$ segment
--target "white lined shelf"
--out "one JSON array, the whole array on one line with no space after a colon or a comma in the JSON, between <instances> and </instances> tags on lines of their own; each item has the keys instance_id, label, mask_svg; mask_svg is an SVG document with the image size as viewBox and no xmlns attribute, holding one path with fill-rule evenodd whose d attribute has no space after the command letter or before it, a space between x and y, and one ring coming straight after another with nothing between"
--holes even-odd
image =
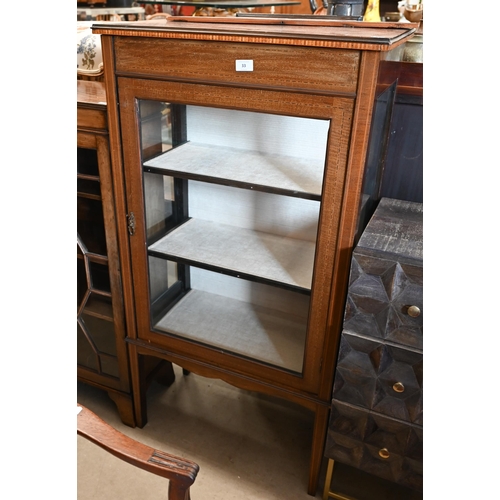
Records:
<instances>
[{"instance_id":1,"label":"white lined shelf","mask_svg":"<svg viewBox=\"0 0 500 500\"><path fill-rule=\"evenodd\" d=\"M319 200L321 195L324 165L324 160L299 158L290 156L213 145L188 142L144 163L144 167L146 171L151 168L162 170L167 174L226 184L231 183L245 184L250 188L284 192L294 196Z\"/></svg>"},{"instance_id":2,"label":"white lined shelf","mask_svg":"<svg viewBox=\"0 0 500 500\"><path fill-rule=\"evenodd\" d=\"M221 300L221 296L197 290L192 290L154 326L155 329L173 334L254 359L282 368L300 373L302 369L307 327L306 318L282 312L258 305L226 297Z\"/></svg>"},{"instance_id":3,"label":"white lined shelf","mask_svg":"<svg viewBox=\"0 0 500 500\"><path fill-rule=\"evenodd\" d=\"M206 265L229 270L235 273L241 273L299 288L310 291L312 282L312 274L315 252L315 242L276 235L199 219L190 219L155 243L149 246L149 250L169 257L202 263Z\"/></svg>"}]
</instances>

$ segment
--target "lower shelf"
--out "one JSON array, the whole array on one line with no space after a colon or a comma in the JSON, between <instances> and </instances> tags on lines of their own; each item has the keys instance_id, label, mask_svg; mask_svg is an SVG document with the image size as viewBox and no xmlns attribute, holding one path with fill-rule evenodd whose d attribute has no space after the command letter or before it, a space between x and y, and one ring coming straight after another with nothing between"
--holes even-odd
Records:
<instances>
[{"instance_id":1,"label":"lower shelf","mask_svg":"<svg viewBox=\"0 0 500 500\"><path fill-rule=\"evenodd\" d=\"M266 307L198 290L191 290L183 299L156 324L154 328L221 349L289 370L300 373L302 369L307 327L307 314L301 316L283 312ZM308 302L305 297L304 310Z\"/></svg>"}]
</instances>

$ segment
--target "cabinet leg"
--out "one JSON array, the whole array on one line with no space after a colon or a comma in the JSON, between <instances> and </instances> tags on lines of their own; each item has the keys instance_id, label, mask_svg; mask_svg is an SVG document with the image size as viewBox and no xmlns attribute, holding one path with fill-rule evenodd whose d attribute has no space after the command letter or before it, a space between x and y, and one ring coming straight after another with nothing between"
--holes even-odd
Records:
<instances>
[{"instance_id":1,"label":"cabinet leg","mask_svg":"<svg viewBox=\"0 0 500 500\"><path fill-rule=\"evenodd\" d=\"M149 386L153 380L167 387L171 386L175 380L175 373L171 362L163 359L148 355L143 355L138 353L136 346L129 344L129 356L135 416L137 426L141 428L147 424L147 391Z\"/></svg>"},{"instance_id":2,"label":"cabinet leg","mask_svg":"<svg viewBox=\"0 0 500 500\"><path fill-rule=\"evenodd\" d=\"M132 427L136 427L136 423L134 413L134 407L132 398L128 396L114 392L109 391L108 395L116 405L118 412L123 423L128 426Z\"/></svg>"},{"instance_id":3,"label":"cabinet leg","mask_svg":"<svg viewBox=\"0 0 500 500\"><path fill-rule=\"evenodd\" d=\"M175 380L175 375L172 363L167 361L163 361L160 366L157 372L155 373L154 378L157 382L167 387L173 384Z\"/></svg>"},{"instance_id":4,"label":"cabinet leg","mask_svg":"<svg viewBox=\"0 0 500 500\"><path fill-rule=\"evenodd\" d=\"M323 458L323 454L329 415L329 406L317 405L315 412L315 417L312 441L309 475L308 494L315 497L318 487L318 483L320 470Z\"/></svg>"},{"instance_id":5,"label":"cabinet leg","mask_svg":"<svg viewBox=\"0 0 500 500\"><path fill-rule=\"evenodd\" d=\"M129 348L129 360L130 364L132 388L136 425L141 428L145 426L147 422L147 411L146 396L147 388L144 357L139 355L134 345L130 343Z\"/></svg>"}]
</instances>

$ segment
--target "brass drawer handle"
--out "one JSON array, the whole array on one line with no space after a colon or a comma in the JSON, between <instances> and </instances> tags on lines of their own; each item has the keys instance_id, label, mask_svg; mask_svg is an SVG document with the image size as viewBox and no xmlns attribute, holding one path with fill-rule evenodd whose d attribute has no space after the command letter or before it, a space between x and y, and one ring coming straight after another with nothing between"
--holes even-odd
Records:
<instances>
[{"instance_id":1,"label":"brass drawer handle","mask_svg":"<svg viewBox=\"0 0 500 500\"><path fill-rule=\"evenodd\" d=\"M379 456L384 459L388 459L390 457L389 450L388 452L387 448L383 448L379 450Z\"/></svg>"},{"instance_id":2,"label":"brass drawer handle","mask_svg":"<svg viewBox=\"0 0 500 500\"><path fill-rule=\"evenodd\" d=\"M393 390L398 393L403 393L405 389L404 384L400 382L396 382L393 386Z\"/></svg>"},{"instance_id":3,"label":"brass drawer handle","mask_svg":"<svg viewBox=\"0 0 500 500\"><path fill-rule=\"evenodd\" d=\"M419 316L420 316L421 312L420 308L414 305L409 307L407 312L409 316L415 318Z\"/></svg>"}]
</instances>

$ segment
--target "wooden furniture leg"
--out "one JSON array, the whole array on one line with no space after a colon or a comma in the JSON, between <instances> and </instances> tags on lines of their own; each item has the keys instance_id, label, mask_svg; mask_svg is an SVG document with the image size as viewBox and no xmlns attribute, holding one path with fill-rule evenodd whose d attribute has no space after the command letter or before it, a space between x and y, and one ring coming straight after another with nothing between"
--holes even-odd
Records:
<instances>
[{"instance_id":1,"label":"wooden furniture leg","mask_svg":"<svg viewBox=\"0 0 500 500\"><path fill-rule=\"evenodd\" d=\"M82 405L77 405L78 412L77 421L77 433L118 458L134 466L169 480L168 495L168 500L190 500L190 488L196 478L199 468L198 464L156 449L143 444L123 434L108 424Z\"/></svg>"},{"instance_id":2,"label":"wooden furniture leg","mask_svg":"<svg viewBox=\"0 0 500 500\"><path fill-rule=\"evenodd\" d=\"M126 425L132 427L136 426L133 403L132 398L120 393L112 391L108 391L107 393L110 398L115 404L117 408L121 421Z\"/></svg>"},{"instance_id":3,"label":"wooden furniture leg","mask_svg":"<svg viewBox=\"0 0 500 500\"><path fill-rule=\"evenodd\" d=\"M151 379L152 378L159 383L167 387L173 384L175 380L175 375L172 363L166 361L162 361L157 368L153 370ZM158 362L158 360L155 361Z\"/></svg>"},{"instance_id":4,"label":"wooden furniture leg","mask_svg":"<svg viewBox=\"0 0 500 500\"><path fill-rule=\"evenodd\" d=\"M131 372L132 390L134 397L134 412L136 425L142 429L147 422L147 390L152 381L155 380L159 383L167 387L173 384L175 380L175 375L172 363L168 361L155 358L151 356L144 356L137 353L136 348L133 344L129 344L129 360Z\"/></svg>"},{"instance_id":5,"label":"wooden furniture leg","mask_svg":"<svg viewBox=\"0 0 500 500\"><path fill-rule=\"evenodd\" d=\"M145 361L142 356L138 355L135 345L129 343L129 359L131 372L132 390L134 402L134 407L136 423L139 428L143 428L147 422L147 403L146 399L147 387L147 383L145 375L145 369L144 365Z\"/></svg>"},{"instance_id":6,"label":"wooden furniture leg","mask_svg":"<svg viewBox=\"0 0 500 500\"><path fill-rule=\"evenodd\" d=\"M320 470L323 457L323 453L328 423L329 413L330 407L318 404L315 411L315 417L312 440L310 466L309 473L308 494L312 496L316 495Z\"/></svg>"}]
</instances>

